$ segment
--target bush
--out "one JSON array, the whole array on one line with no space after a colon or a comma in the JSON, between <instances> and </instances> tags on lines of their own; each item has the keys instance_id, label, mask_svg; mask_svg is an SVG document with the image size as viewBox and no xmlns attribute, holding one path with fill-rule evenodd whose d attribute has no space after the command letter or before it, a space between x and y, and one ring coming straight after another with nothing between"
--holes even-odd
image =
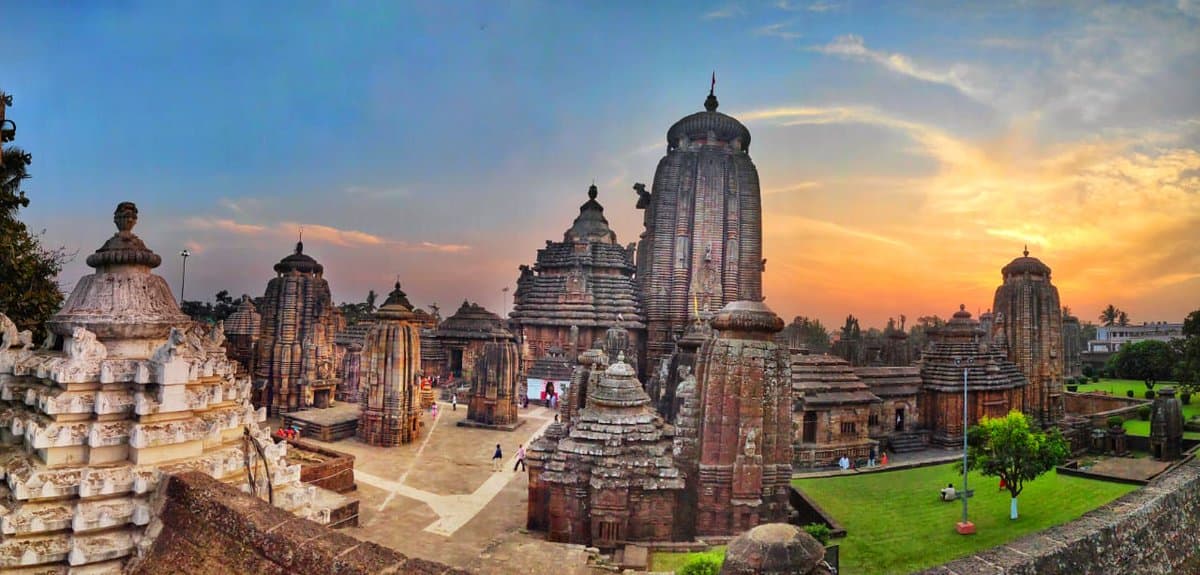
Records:
<instances>
[{"instance_id":1,"label":"bush","mask_svg":"<svg viewBox=\"0 0 1200 575\"><path fill-rule=\"evenodd\" d=\"M1144 398L1152 400L1155 396L1155 392L1152 390L1148 390L1144 392Z\"/></svg>"},{"instance_id":2,"label":"bush","mask_svg":"<svg viewBox=\"0 0 1200 575\"><path fill-rule=\"evenodd\" d=\"M1072 393L1077 392L1078 388L1078 386L1074 384L1072 384L1066 386L1067 391Z\"/></svg>"},{"instance_id":3,"label":"bush","mask_svg":"<svg viewBox=\"0 0 1200 575\"><path fill-rule=\"evenodd\" d=\"M677 575L718 575L723 563L723 556L717 553L711 552L705 552L693 556L681 567L676 571Z\"/></svg>"},{"instance_id":4,"label":"bush","mask_svg":"<svg viewBox=\"0 0 1200 575\"><path fill-rule=\"evenodd\" d=\"M1182 404L1190 404L1191 398L1191 392L1182 392L1179 397Z\"/></svg>"},{"instance_id":5,"label":"bush","mask_svg":"<svg viewBox=\"0 0 1200 575\"><path fill-rule=\"evenodd\" d=\"M1083 376L1090 378L1096 375L1096 373L1093 367L1089 365L1083 366L1081 371Z\"/></svg>"},{"instance_id":6,"label":"bush","mask_svg":"<svg viewBox=\"0 0 1200 575\"><path fill-rule=\"evenodd\" d=\"M1147 390L1153 390L1154 386L1155 386L1156 382L1152 381L1144 381L1144 385L1146 386Z\"/></svg>"},{"instance_id":7,"label":"bush","mask_svg":"<svg viewBox=\"0 0 1200 575\"><path fill-rule=\"evenodd\" d=\"M1121 416L1114 415L1107 418L1107 423L1109 428L1115 428L1122 427L1124 420Z\"/></svg>"},{"instance_id":8,"label":"bush","mask_svg":"<svg viewBox=\"0 0 1200 575\"><path fill-rule=\"evenodd\" d=\"M1132 398L1136 395L1135 394L1133 390L1127 390L1126 392L1126 396L1130 398Z\"/></svg>"},{"instance_id":9,"label":"bush","mask_svg":"<svg viewBox=\"0 0 1200 575\"><path fill-rule=\"evenodd\" d=\"M1141 405L1137 411L1138 415L1141 420L1145 421L1150 419L1151 411L1151 407L1146 405Z\"/></svg>"},{"instance_id":10,"label":"bush","mask_svg":"<svg viewBox=\"0 0 1200 575\"><path fill-rule=\"evenodd\" d=\"M804 531L819 541L823 545L827 544L832 534L832 530L824 524L818 523L811 523L803 527Z\"/></svg>"},{"instance_id":11,"label":"bush","mask_svg":"<svg viewBox=\"0 0 1200 575\"><path fill-rule=\"evenodd\" d=\"M1095 383L1099 383L1100 379L1098 376L1093 376L1092 378L1092 382Z\"/></svg>"}]
</instances>

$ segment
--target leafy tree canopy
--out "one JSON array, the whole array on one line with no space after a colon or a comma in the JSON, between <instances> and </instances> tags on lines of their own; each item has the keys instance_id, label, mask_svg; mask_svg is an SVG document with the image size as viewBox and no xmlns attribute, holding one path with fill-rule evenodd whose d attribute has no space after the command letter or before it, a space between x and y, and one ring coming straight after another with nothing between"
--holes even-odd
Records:
<instances>
[{"instance_id":1,"label":"leafy tree canopy","mask_svg":"<svg viewBox=\"0 0 1200 575\"><path fill-rule=\"evenodd\" d=\"M986 476L1002 479L1013 500L1011 519L1016 519L1016 500L1027 482L1032 481L1064 461L1069 454L1069 446L1057 428L1051 428L1049 432L1044 432L1032 426L1024 414L1014 410L1004 417L996 418L983 418L978 425L971 427L968 432L968 469L977 470Z\"/></svg>"}]
</instances>

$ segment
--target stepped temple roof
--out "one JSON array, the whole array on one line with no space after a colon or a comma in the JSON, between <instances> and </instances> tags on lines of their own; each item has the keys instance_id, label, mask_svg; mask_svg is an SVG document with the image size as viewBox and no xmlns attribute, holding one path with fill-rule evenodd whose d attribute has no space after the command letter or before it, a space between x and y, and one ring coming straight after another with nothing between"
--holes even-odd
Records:
<instances>
[{"instance_id":1,"label":"stepped temple roof","mask_svg":"<svg viewBox=\"0 0 1200 575\"><path fill-rule=\"evenodd\" d=\"M1016 364L1008 360L1003 348L988 344L983 337L984 333L978 321L973 318L963 305L947 324L932 335L934 339L933 345L924 352L921 362L921 376L926 387L940 391L961 390L963 385L963 367L968 369L968 389L1008 389L1027 385L1027 380Z\"/></svg>"},{"instance_id":2,"label":"stepped temple roof","mask_svg":"<svg viewBox=\"0 0 1200 575\"><path fill-rule=\"evenodd\" d=\"M565 381L570 380L573 372L573 366L562 349L556 347L550 349L546 356L536 359L526 377L554 381Z\"/></svg>"},{"instance_id":3,"label":"stepped temple roof","mask_svg":"<svg viewBox=\"0 0 1200 575\"><path fill-rule=\"evenodd\" d=\"M450 317L441 323L436 332L436 336L442 338L483 339L487 340L496 339L512 339L513 335L504 327L504 322L498 315L487 310L478 304L464 300L459 309Z\"/></svg>"},{"instance_id":4,"label":"stepped temple roof","mask_svg":"<svg viewBox=\"0 0 1200 575\"><path fill-rule=\"evenodd\" d=\"M227 336L234 335L247 335L258 336L261 326L261 316L257 311L249 295L243 295L237 309L228 317L224 321L224 331Z\"/></svg>"},{"instance_id":5,"label":"stepped temple roof","mask_svg":"<svg viewBox=\"0 0 1200 575\"><path fill-rule=\"evenodd\" d=\"M840 357L828 355L793 354L791 360L792 390L795 397L807 407L822 405L864 404L880 402L879 398L871 392L867 385L861 381L850 364Z\"/></svg>"}]
</instances>

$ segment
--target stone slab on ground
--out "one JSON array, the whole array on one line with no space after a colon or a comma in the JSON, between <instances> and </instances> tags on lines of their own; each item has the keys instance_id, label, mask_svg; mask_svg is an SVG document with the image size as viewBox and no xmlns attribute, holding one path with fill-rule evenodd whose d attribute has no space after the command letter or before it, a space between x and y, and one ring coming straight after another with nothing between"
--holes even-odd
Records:
<instances>
[{"instance_id":1,"label":"stone slab on ground","mask_svg":"<svg viewBox=\"0 0 1200 575\"><path fill-rule=\"evenodd\" d=\"M482 423L468 419L459 420L456 425L460 427L475 428L506 431L513 431L525 424L525 419L520 419L510 424L490 424Z\"/></svg>"},{"instance_id":2,"label":"stone slab on ground","mask_svg":"<svg viewBox=\"0 0 1200 575\"><path fill-rule=\"evenodd\" d=\"M1111 457L1100 460L1091 467L1090 471L1101 474L1129 479L1144 480L1150 479L1170 467L1175 462L1167 462L1146 458L1133 458Z\"/></svg>"},{"instance_id":3,"label":"stone slab on ground","mask_svg":"<svg viewBox=\"0 0 1200 575\"><path fill-rule=\"evenodd\" d=\"M304 410L296 412L282 414L282 419L285 426L295 425L300 428L302 438L314 439L329 442L355 436L357 428L360 409L356 404L341 403L329 408Z\"/></svg>"}]
</instances>

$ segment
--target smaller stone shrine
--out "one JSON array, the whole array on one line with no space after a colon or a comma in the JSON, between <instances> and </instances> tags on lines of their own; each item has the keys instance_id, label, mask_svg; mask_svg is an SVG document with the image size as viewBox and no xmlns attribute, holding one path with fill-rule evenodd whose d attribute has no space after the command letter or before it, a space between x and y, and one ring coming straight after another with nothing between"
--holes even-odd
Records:
<instances>
[{"instance_id":1,"label":"smaller stone shrine","mask_svg":"<svg viewBox=\"0 0 1200 575\"><path fill-rule=\"evenodd\" d=\"M835 572L824 559L826 551L823 545L800 527L785 523L771 523L758 526L736 537L728 544L724 560L719 575L831 575Z\"/></svg>"},{"instance_id":2,"label":"smaller stone shrine","mask_svg":"<svg viewBox=\"0 0 1200 575\"><path fill-rule=\"evenodd\" d=\"M537 463L530 468L530 525L545 526L549 540L611 549L626 541L665 541L673 539L678 494L686 485L673 460L673 448L667 425L651 406L649 398L636 378L634 368L619 355L611 365L593 364L587 369L603 372L588 389L585 405L570 428L551 451L545 441L536 445ZM555 436L563 432L555 428Z\"/></svg>"},{"instance_id":3,"label":"smaller stone shrine","mask_svg":"<svg viewBox=\"0 0 1200 575\"><path fill-rule=\"evenodd\" d=\"M412 307L397 281L393 290L375 315L375 321L368 332L363 344L361 385L359 394L361 411L357 432L359 439L368 444L389 447L411 442L420 435L422 411L420 404L420 342L419 328L415 322Z\"/></svg>"},{"instance_id":4,"label":"smaller stone shrine","mask_svg":"<svg viewBox=\"0 0 1200 575\"><path fill-rule=\"evenodd\" d=\"M853 461L869 459L870 449L878 444L869 437L869 419L882 403L855 374L849 363L840 357L828 355L812 355L799 351L791 355L791 381L795 434L792 440L793 462L794 467L816 467L832 465L844 455Z\"/></svg>"},{"instance_id":5,"label":"smaller stone shrine","mask_svg":"<svg viewBox=\"0 0 1200 575\"><path fill-rule=\"evenodd\" d=\"M503 320L497 315L476 304L464 300L461 306L452 316L441 323L434 334L434 339L441 350L445 363L438 365L433 373L424 373L428 376L442 376L444 381L452 378L472 381L472 371L476 364L476 360L487 343L500 340L514 341L514 335L506 329Z\"/></svg>"},{"instance_id":6,"label":"smaller stone shrine","mask_svg":"<svg viewBox=\"0 0 1200 575\"><path fill-rule=\"evenodd\" d=\"M873 407L868 422L869 437L896 452L909 452L924 449L928 433L921 430L923 423L919 408L922 383L919 366L867 366L854 368L855 374L881 402Z\"/></svg>"},{"instance_id":7,"label":"smaller stone shrine","mask_svg":"<svg viewBox=\"0 0 1200 575\"><path fill-rule=\"evenodd\" d=\"M303 253L303 242L297 242L294 253L287 256L274 266L275 276L269 282L259 311L262 315L262 328L254 376L255 388L262 391L256 401L273 415L313 408L325 408L331 406L337 384L336 372L337 360L333 337L339 330L340 314L333 302L329 286L324 277L324 267L309 255Z\"/></svg>"},{"instance_id":8,"label":"smaller stone shrine","mask_svg":"<svg viewBox=\"0 0 1200 575\"><path fill-rule=\"evenodd\" d=\"M947 324L930 335L934 343L923 355L921 362L921 376L923 383L920 411L923 415L926 425L932 432L931 441L941 445L961 447L965 427L973 425L984 417L1002 417L1011 411L1023 409L1022 397L1027 381L1016 364L1008 360L1003 349L990 344L985 340L983 330L962 305ZM967 390L968 422L963 422L964 369L967 373Z\"/></svg>"},{"instance_id":9,"label":"smaller stone shrine","mask_svg":"<svg viewBox=\"0 0 1200 575\"><path fill-rule=\"evenodd\" d=\"M361 376L362 352L366 337L374 323L374 319L358 322L345 328L334 337L334 343L340 351L341 358L338 371L340 382L335 395L336 401L357 404L359 397L359 385Z\"/></svg>"},{"instance_id":10,"label":"smaller stone shrine","mask_svg":"<svg viewBox=\"0 0 1200 575\"><path fill-rule=\"evenodd\" d=\"M512 339L499 339L484 344L481 352L475 357L475 365L472 371L467 418L459 421L457 425L467 427L482 427L512 431L524 423L518 416L518 381L519 351Z\"/></svg>"},{"instance_id":11,"label":"smaller stone shrine","mask_svg":"<svg viewBox=\"0 0 1200 575\"><path fill-rule=\"evenodd\" d=\"M1149 442L1151 454L1154 458L1165 461L1172 461L1182 458L1183 425L1184 421L1179 400L1175 396L1175 389L1171 387L1159 388L1152 407Z\"/></svg>"},{"instance_id":12,"label":"smaller stone shrine","mask_svg":"<svg viewBox=\"0 0 1200 575\"><path fill-rule=\"evenodd\" d=\"M236 361L243 372L253 373L257 346L261 330L261 316L257 311L249 295L243 295L237 309L222 323L228 357Z\"/></svg>"}]
</instances>

